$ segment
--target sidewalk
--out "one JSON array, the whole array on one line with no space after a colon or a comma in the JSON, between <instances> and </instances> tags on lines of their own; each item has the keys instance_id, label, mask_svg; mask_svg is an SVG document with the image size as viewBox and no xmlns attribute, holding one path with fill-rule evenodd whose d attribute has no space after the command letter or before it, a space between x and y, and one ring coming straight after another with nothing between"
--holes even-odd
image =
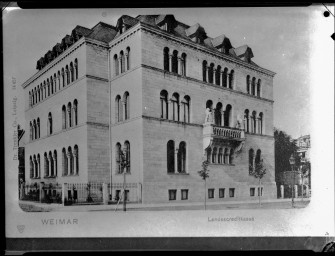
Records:
<instances>
[{"instance_id":1,"label":"sidewalk","mask_svg":"<svg viewBox=\"0 0 335 256\"><path fill-rule=\"evenodd\" d=\"M19 201L20 206L26 211L33 211L31 212L40 211L50 212L48 211L56 212L76 212L99 211L115 211L116 207L118 211L122 211L123 207L122 202L117 206L116 204L102 205L78 205L64 206L61 204L44 204L37 202L23 201ZM188 208L193 209L204 206L204 202L181 202L179 203L159 203L151 204L129 203L128 202L126 206L127 210L146 210L164 208L160 210L176 209L177 208L183 208L185 211ZM209 209L212 206L226 206L230 205L243 206L254 205L259 203L258 200L246 200L242 201L225 201L207 202L206 204ZM285 199L262 199L261 204L291 202L292 198L287 198ZM302 198L295 198L296 203L300 204ZM305 203L310 201L310 198L304 198ZM236 206L231 208L237 208Z\"/></svg>"}]
</instances>

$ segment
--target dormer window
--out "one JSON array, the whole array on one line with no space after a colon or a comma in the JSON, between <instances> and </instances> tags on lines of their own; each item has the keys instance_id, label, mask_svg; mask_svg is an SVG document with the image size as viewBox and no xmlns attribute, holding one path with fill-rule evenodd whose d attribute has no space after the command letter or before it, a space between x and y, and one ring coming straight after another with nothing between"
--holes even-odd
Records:
<instances>
[{"instance_id":1,"label":"dormer window","mask_svg":"<svg viewBox=\"0 0 335 256\"><path fill-rule=\"evenodd\" d=\"M173 31L173 30L176 25L176 21L173 15L159 15L156 19L155 21L158 27L163 30L169 32L169 33Z\"/></svg>"},{"instance_id":2,"label":"dormer window","mask_svg":"<svg viewBox=\"0 0 335 256\"><path fill-rule=\"evenodd\" d=\"M194 25L185 30L187 36L194 42L199 43L203 43L204 41L207 37L206 33L203 27L201 27L198 23Z\"/></svg>"}]
</instances>

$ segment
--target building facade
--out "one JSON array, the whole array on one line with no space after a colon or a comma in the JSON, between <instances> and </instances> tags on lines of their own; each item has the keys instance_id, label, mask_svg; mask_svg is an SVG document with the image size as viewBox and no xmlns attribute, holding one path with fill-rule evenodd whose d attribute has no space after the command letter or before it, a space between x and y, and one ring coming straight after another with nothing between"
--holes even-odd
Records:
<instances>
[{"instance_id":1,"label":"building facade","mask_svg":"<svg viewBox=\"0 0 335 256\"><path fill-rule=\"evenodd\" d=\"M204 192L203 181L198 173L204 160L208 159L210 171L206 191L209 201L256 199L258 191L266 198L276 198L276 187L274 171L273 106L273 78L275 73L259 66L252 61L253 53L249 46L233 47L225 34L211 39L199 24L190 26L177 21L173 15L140 15L135 18L124 15L118 19L116 27L101 22L90 29L78 26L49 52L37 62L38 72L23 84L26 101L25 116L30 135L26 145L26 181L50 183L75 183L102 182L115 184L122 183L125 175L127 184L139 184L126 190L130 198L136 189L142 203L169 202L194 202L203 200ZM268 172L262 180L262 189L258 190L258 181L251 173L255 165L262 160ZM125 168L126 176L120 166L123 151L129 165ZM120 194L121 190L111 188L112 199Z\"/></svg>"}]
</instances>

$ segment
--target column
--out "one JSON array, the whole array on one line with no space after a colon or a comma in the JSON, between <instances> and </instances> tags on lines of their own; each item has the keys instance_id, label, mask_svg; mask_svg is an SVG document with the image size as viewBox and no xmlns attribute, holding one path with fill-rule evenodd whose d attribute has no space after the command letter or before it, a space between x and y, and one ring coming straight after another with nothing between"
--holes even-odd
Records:
<instances>
[{"instance_id":1,"label":"column","mask_svg":"<svg viewBox=\"0 0 335 256\"><path fill-rule=\"evenodd\" d=\"M185 122L186 122L185 117L186 117L185 114L185 103L183 102L181 102L180 107L180 121Z\"/></svg>"},{"instance_id":2,"label":"column","mask_svg":"<svg viewBox=\"0 0 335 256\"><path fill-rule=\"evenodd\" d=\"M294 197L297 198L298 198L298 185L294 185Z\"/></svg>"},{"instance_id":3,"label":"column","mask_svg":"<svg viewBox=\"0 0 335 256\"><path fill-rule=\"evenodd\" d=\"M52 162L53 160L51 156L49 156L49 160L48 171L48 176L50 177L51 176L52 166Z\"/></svg>"},{"instance_id":4,"label":"column","mask_svg":"<svg viewBox=\"0 0 335 256\"><path fill-rule=\"evenodd\" d=\"M72 127L72 122L70 120L72 119L71 112L71 108L67 108L68 114L67 113L68 118L67 116L68 122L67 121L68 127Z\"/></svg>"},{"instance_id":5,"label":"column","mask_svg":"<svg viewBox=\"0 0 335 256\"><path fill-rule=\"evenodd\" d=\"M123 111L122 112L123 120L124 120L128 119L125 117L127 117L127 113L125 112L127 112L125 107L126 105L126 103L123 99L122 101L122 107Z\"/></svg>"},{"instance_id":6,"label":"column","mask_svg":"<svg viewBox=\"0 0 335 256\"><path fill-rule=\"evenodd\" d=\"M32 178L35 178L35 163L32 159L31 164L32 162L32 175L33 173Z\"/></svg>"},{"instance_id":7,"label":"column","mask_svg":"<svg viewBox=\"0 0 335 256\"><path fill-rule=\"evenodd\" d=\"M175 151L175 159L174 163L175 169L175 173L178 173L178 148L176 148Z\"/></svg>"},{"instance_id":8,"label":"column","mask_svg":"<svg viewBox=\"0 0 335 256\"><path fill-rule=\"evenodd\" d=\"M217 70L213 68L213 84L216 84L216 74Z\"/></svg>"},{"instance_id":9,"label":"column","mask_svg":"<svg viewBox=\"0 0 335 256\"><path fill-rule=\"evenodd\" d=\"M171 120L173 120L173 111L174 113L173 106L173 101L170 99L168 103L169 107L168 113L169 117L168 119Z\"/></svg>"},{"instance_id":10,"label":"column","mask_svg":"<svg viewBox=\"0 0 335 256\"><path fill-rule=\"evenodd\" d=\"M219 85L222 87L223 86L222 81L222 73L223 72L219 71L219 76L218 74L219 78Z\"/></svg>"},{"instance_id":11,"label":"column","mask_svg":"<svg viewBox=\"0 0 335 256\"><path fill-rule=\"evenodd\" d=\"M54 176L57 176L57 167L56 169L57 164L57 160L54 156L53 160L54 166Z\"/></svg>"},{"instance_id":12,"label":"column","mask_svg":"<svg viewBox=\"0 0 335 256\"><path fill-rule=\"evenodd\" d=\"M77 165L77 153L78 152L74 151L74 174L78 175L76 174L78 174Z\"/></svg>"},{"instance_id":13,"label":"column","mask_svg":"<svg viewBox=\"0 0 335 256\"><path fill-rule=\"evenodd\" d=\"M119 63L119 68L118 66L119 70L119 74L123 73L121 72L122 70L122 57L120 56L118 61Z\"/></svg>"},{"instance_id":14,"label":"column","mask_svg":"<svg viewBox=\"0 0 335 256\"><path fill-rule=\"evenodd\" d=\"M185 59L183 58L181 58L181 67L180 74L184 76L186 76L185 67Z\"/></svg>"},{"instance_id":15,"label":"column","mask_svg":"<svg viewBox=\"0 0 335 256\"><path fill-rule=\"evenodd\" d=\"M227 72L226 76L225 80L226 78L226 85L228 89L229 87L229 72Z\"/></svg>"},{"instance_id":16,"label":"column","mask_svg":"<svg viewBox=\"0 0 335 256\"><path fill-rule=\"evenodd\" d=\"M209 68L210 67L206 66L206 82L209 83Z\"/></svg>"},{"instance_id":17,"label":"column","mask_svg":"<svg viewBox=\"0 0 335 256\"><path fill-rule=\"evenodd\" d=\"M253 132L258 133L258 119L259 118L255 117L255 131Z\"/></svg>"},{"instance_id":18,"label":"column","mask_svg":"<svg viewBox=\"0 0 335 256\"><path fill-rule=\"evenodd\" d=\"M128 53L125 53L125 71L129 70L128 69Z\"/></svg>"},{"instance_id":19,"label":"column","mask_svg":"<svg viewBox=\"0 0 335 256\"><path fill-rule=\"evenodd\" d=\"M225 111L222 110L221 115L221 126L224 126L224 121Z\"/></svg>"},{"instance_id":20,"label":"column","mask_svg":"<svg viewBox=\"0 0 335 256\"><path fill-rule=\"evenodd\" d=\"M38 161L37 164L38 165L37 170L37 177L40 177L41 169L40 165L40 161Z\"/></svg>"},{"instance_id":21,"label":"column","mask_svg":"<svg viewBox=\"0 0 335 256\"><path fill-rule=\"evenodd\" d=\"M283 200L284 196L284 185L280 185L280 198L282 198Z\"/></svg>"},{"instance_id":22,"label":"column","mask_svg":"<svg viewBox=\"0 0 335 256\"><path fill-rule=\"evenodd\" d=\"M172 61L173 55L169 55L169 72L172 72Z\"/></svg>"},{"instance_id":23,"label":"column","mask_svg":"<svg viewBox=\"0 0 335 256\"><path fill-rule=\"evenodd\" d=\"M68 157L67 162L68 166L67 171L67 175L70 175L71 173L71 154L72 153L68 152L67 157Z\"/></svg>"},{"instance_id":24,"label":"column","mask_svg":"<svg viewBox=\"0 0 335 256\"><path fill-rule=\"evenodd\" d=\"M183 74L182 71L182 64L181 59L182 58L178 57L178 74L182 75Z\"/></svg>"}]
</instances>

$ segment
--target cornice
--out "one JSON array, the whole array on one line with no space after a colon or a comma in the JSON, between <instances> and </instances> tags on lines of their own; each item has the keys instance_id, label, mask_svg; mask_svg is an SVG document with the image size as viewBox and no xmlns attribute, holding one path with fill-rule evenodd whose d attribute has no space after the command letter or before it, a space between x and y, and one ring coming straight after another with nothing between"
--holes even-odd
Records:
<instances>
[{"instance_id":1,"label":"cornice","mask_svg":"<svg viewBox=\"0 0 335 256\"><path fill-rule=\"evenodd\" d=\"M164 38L164 39L168 39L170 40L191 48L198 51L201 51L214 57L231 63L235 65L244 67L268 76L273 78L276 73L267 69L249 64L243 61L221 53L208 48L207 47L185 39L172 35L169 33L155 28L145 23L140 22L140 29L145 32L151 33L157 36L157 35Z\"/></svg>"}]
</instances>

